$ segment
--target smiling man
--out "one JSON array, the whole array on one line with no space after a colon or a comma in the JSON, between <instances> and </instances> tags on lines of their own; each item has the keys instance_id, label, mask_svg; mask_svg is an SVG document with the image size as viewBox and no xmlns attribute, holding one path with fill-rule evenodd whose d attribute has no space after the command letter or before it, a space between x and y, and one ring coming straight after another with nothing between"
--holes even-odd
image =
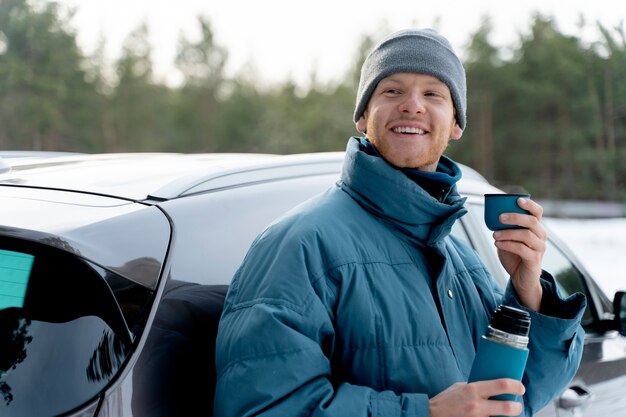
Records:
<instances>
[{"instance_id":1,"label":"smiling man","mask_svg":"<svg viewBox=\"0 0 626 417\"><path fill-rule=\"evenodd\" d=\"M584 295L576 293L563 300L552 276L541 268L547 234L541 223L542 208L532 200L519 201L530 214L512 214L501 221L524 227L493 234L501 263L511 277L507 288L502 290L470 247L449 234L455 221L467 212L455 185L462 173L455 162L443 155L450 141L460 139L466 124L466 84L464 68L447 40L432 30L404 30L390 35L374 48L363 63L353 122L364 136L349 138L341 179L337 185L274 222L255 240L232 282L219 326L216 351L217 383L215 402L215 417L275 416L358 417L374 416L443 417L531 416L556 396L573 377L581 358L584 334L579 322L585 307ZM503 379L466 383L477 345L499 303L527 310L532 317L528 364L522 381ZM498 401L489 398L503 393L518 395L521 401Z\"/></svg>"}]
</instances>

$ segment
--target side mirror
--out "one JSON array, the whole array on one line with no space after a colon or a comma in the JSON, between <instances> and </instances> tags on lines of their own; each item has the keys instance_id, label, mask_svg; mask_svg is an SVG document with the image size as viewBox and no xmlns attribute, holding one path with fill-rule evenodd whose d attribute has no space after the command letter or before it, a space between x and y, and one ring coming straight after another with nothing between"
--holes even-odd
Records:
<instances>
[{"instance_id":1,"label":"side mirror","mask_svg":"<svg viewBox=\"0 0 626 417\"><path fill-rule=\"evenodd\" d=\"M618 330L622 335L626 335L626 292L622 291L618 291L615 295L613 303L614 313L614 318L616 326Z\"/></svg>"}]
</instances>

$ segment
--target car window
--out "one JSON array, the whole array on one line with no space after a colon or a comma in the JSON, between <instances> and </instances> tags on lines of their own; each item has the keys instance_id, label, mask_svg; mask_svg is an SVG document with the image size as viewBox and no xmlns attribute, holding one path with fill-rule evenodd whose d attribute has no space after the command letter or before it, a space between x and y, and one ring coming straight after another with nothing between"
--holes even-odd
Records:
<instances>
[{"instance_id":1,"label":"car window","mask_svg":"<svg viewBox=\"0 0 626 417\"><path fill-rule=\"evenodd\" d=\"M2 237L0 244L0 416L59 415L77 407L94 398L114 377L129 353L134 337L128 326L138 326L142 319L140 313L150 295L149 290L139 291L137 285L63 250L43 244Z\"/></svg>"},{"instance_id":2,"label":"car window","mask_svg":"<svg viewBox=\"0 0 626 417\"><path fill-rule=\"evenodd\" d=\"M583 275L580 271L574 264L552 240L546 241L546 250L543 261L543 269L551 273L557 283L559 291L564 298L576 292L580 292L588 296L588 293ZM480 226L475 230L482 230L483 238L490 244L484 246L491 248L491 252L485 256L497 257L497 252L496 248L492 243L493 240L492 233L484 224L483 204L467 204L471 221ZM589 304L584 313L582 320L583 326L590 326L593 322L593 317ZM492 274L503 274L508 275L499 262L497 264L500 271L492 271Z\"/></svg>"}]
</instances>

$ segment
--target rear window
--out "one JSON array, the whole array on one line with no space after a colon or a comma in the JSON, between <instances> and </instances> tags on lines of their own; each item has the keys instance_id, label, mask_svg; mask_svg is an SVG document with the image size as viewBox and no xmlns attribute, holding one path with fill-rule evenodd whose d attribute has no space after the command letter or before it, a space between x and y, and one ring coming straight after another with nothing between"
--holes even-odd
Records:
<instances>
[{"instance_id":1,"label":"rear window","mask_svg":"<svg viewBox=\"0 0 626 417\"><path fill-rule=\"evenodd\" d=\"M67 412L92 399L118 372L130 351L134 339L140 331L153 295L151 291L106 270L72 253L59 249L60 242L56 242L54 247L43 243L0 237L0 353L0 416L55 415Z\"/></svg>"}]
</instances>

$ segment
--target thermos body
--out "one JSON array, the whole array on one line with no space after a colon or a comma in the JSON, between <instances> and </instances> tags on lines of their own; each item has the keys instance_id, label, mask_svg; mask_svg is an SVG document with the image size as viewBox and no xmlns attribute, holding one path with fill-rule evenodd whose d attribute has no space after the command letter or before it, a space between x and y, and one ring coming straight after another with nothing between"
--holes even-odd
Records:
<instances>
[{"instance_id":1,"label":"thermos body","mask_svg":"<svg viewBox=\"0 0 626 417\"><path fill-rule=\"evenodd\" d=\"M518 347L514 347L510 345L486 336L482 336L479 342L475 359L469 377L468 382L506 378L521 380L523 375L528 356L529 351ZM516 400L515 396L510 394L504 394L493 398L504 400Z\"/></svg>"},{"instance_id":2,"label":"thermos body","mask_svg":"<svg viewBox=\"0 0 626 417\"><path fill-rule=\"evenodd\" d=\"M525 368L529 353L527 346L530 326L530 314L526 311L504 305L500 305L496 310L485 333L480 339L477 346L475 358L469 375L468 382L498 379L503 378L509 378L521 381ZM517 401L516 396L511 394L503 394L490 399Z\"/></svg>"}]
</instances>

